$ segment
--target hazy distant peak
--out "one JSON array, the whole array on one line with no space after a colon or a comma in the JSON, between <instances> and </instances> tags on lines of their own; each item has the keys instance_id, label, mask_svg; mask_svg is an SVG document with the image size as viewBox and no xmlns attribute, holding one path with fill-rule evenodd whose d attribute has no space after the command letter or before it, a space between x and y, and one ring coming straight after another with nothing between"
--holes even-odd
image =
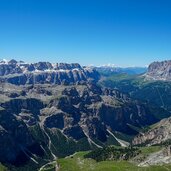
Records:
<instances>
[{"instance_id":1,"label":"hazy distant peak","mask_svg":"<svg viewBox=\"0 0 171 171\"><path fill-rule=\"evenodd\" d=\"M115 73L119 73L134 74L141 74L146 72L147 71L147 67L117 67L117 66L113 64L111 65L104 65L96 67L94 67L95 69L101 73L104 73L105 75L108 74L106 75L110 74L108 75Z\"/></svg>"},{"instance_id":2,"label":"hazy distant peak","mask_svg":"<svg viewBox=\"0 0 171 171\"><path fill-rule=\"evenodd\" d=\"M2 59L1 61L0 59L0 64L8 64L8 61L10 61L6 59Z\"/></svg>"}]
</instances>

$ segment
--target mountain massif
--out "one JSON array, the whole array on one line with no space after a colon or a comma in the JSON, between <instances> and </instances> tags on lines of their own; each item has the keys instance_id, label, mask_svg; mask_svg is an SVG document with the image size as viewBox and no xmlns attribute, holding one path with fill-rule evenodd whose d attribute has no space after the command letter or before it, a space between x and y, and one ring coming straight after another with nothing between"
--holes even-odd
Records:
<instances>
[{"instance_id":1,"label":"mountain massif","mask_svg":"<svg viewBox=\"0 0 171 171\"><path fill-rule=\"evenodd\" d=\"M155 62L151 63L148 68L148 70L146 74L146 78L152 80L158 80L171 81L171 60L167 60L169 61Z\"/></svg>"},{"instance_id":2,"label":"mountain massif","mask_svg":"<svg viewBox=\"0 0 171 171\"><path fill-rule=\"evenodd\" d=\"M32 84L36 84L40 83L41 84L45 83L54 84L65 84L65 85L69 84L73 84L77 83L78 84L82 84L85 82L89 80L96 80L96 82L99 78L99 75L95 70L88 67L81 67L79 64L75 63L71 64L63 63L57 63L53 64L48 62L40 62L31 64L27 63L25 63L22 61L17 62L17 61L13 59L9 61L3 61L3 59L0 63L0 79L1 83L9 83L19 85Z\"/></svg>"}]
</instances>

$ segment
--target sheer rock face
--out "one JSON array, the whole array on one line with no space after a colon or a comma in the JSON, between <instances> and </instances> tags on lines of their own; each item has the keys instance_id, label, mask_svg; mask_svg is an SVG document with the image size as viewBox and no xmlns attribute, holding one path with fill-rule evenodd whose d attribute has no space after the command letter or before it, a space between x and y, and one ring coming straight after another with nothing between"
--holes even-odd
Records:
<instances>
[{"instance_id":1,"label":"sheer rock face","mask_svg":"<svg viewBox=\"0 0 171 171\"><path fill-rule=\"evenodd\" d=\"M99 78L99 74L94 69L86 67L82 68L79 64L75 63L70 64L64 63L58 63L54 64L47 62L41 62L30 64L22 62L22 61L18 62L14 60L12 60L8 62L1 61L0 64L0 81L14 84L18 85L33 84L42 84L46 83L55 84L75 84L87 82L87 81L92 80L97 81Z\"/></svg>"},{"instance_id":2,"label":"sheer rock face","mask_svg":"<svg viewBox=\"0 0 171 171\"><path fill-rule=\"evenodd\" d=\"M146 78L152 80L158 80L171 81L171 60L167 60L169 61L155 62L151 63L148 68L148 72L146 74Z\"/></svg>"},{"instance_id":3,"label":"sheer rock face","mask_svg":"<svg viewBox=\"0 0 171 171\"><path fill-rule=\"evenodd\" d=\"M6 87L0 86L0 106L3 110L0 110L0 162L7 162L14 163L24 156L23 151L24 151L30 154L31 149L39 149L39 153L42 152L42 147L48 150L48 140L47 133L52 136L56 129L60 131L63 136L67 137L66 141L71 141L77 142L83 139L87 142L91 140L96 142L100 142L99 145L106 142L109 136L108 129L113 132L117 131L128 134L133 135L137 132L128 125L139 127L151 124L157 121L150 111L148 107L129 98L129 96L113 89L103 89L95 84L65 86L57 85L41 84L32 86L30 85L18 86L10 84L6 84ZM57 135L50 141L56 142ZM37 127L34 131L30 131L36 126ZM11 95L15 92L16 95ZM38 155L36 154L35 150L33 154Z\"/></svg>"}]
</instances>

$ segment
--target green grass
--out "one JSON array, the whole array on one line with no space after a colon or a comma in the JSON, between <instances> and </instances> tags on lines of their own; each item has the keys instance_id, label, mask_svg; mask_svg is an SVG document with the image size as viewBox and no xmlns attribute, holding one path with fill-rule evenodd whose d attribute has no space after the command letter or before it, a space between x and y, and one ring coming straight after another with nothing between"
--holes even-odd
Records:
<instances>
[{"instance_id":1,"label":"green grass","mask_svg":"<svg viewBox=\"0 0 171 171\"><path fill-rule=\"evenodd\" d=\"M7 168L0 163L0 171L8 171Z\"/></svg>"},{"instance_id":2,"label":"green grass","mask_svg":"<svg viewBox=\"0 0 171 171\"><path fill-rule=\"evenodd\" d=\"M162 148L161 146L151 146L149 147L140 147L141 152L143 155L147 155L152 153L160 151Z\"/></svg>"},{"instance_id":3,"label":"green grass","mask_svg":"<svg viewBox=\"0 0 171 171\"><path fill-rule=\"evenodd\" d=\"M60 166L60 171L99 171L166 171L171 170L171 165L159 166L143 167L139 167L134 164L127 161L108 161L96 162L95 160L91 159L84 159L84 157L83 156L87 153L85 152L79 152L71 158L72 157L68 158L58 159L58 162ZM145 154L146 153L147 153L146 149L143 149ZM156 149L154 150L152 147L151 151L155 151Z\"/></svg>"}]
</instances>

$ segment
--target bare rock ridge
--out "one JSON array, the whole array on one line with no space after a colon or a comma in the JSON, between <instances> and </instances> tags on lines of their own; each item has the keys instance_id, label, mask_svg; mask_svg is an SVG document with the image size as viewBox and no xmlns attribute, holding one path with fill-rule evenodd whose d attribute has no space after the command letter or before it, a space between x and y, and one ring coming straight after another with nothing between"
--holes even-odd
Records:
<instances>
[{"instance_id":1,"label":"bare rock ridge","mask_svg":"<svg viewBox=\"0 0 171 171\"><path fill-rule=\"evenodd\" d=\"M57 84L73 84L78 83L82 84L88 81L97 81L99 78L99 74L94 69L87 67L82 67L77 63L68 64L66 63L57 63L53 64L49 62L41 62L30 64L22 62L24 61L19 61L19 62L13 59L9 61L3 61L5 60L0 61L0 81L3 82L10 83L18 85L33 84L37 84L41 83L42 84L46 83Z\"/></svg>"},{"instance_id":2,"label":"bare rock ridge","mask_svg":"<svg viewBox=\"0 0 171 171\"><path fill-rule=\"evenodd\" d=\"M136 136L133 140L133 144L136 145L144 144L149 146L150 145L154 145L163 143L167 143L166 142L171 140L171 117L167 118L162 120L158 123L153 126L155 127L151 127L153 128L144 133L142 133Z\"/></svg>"},{"instance_id":3,"label":"bare rock ridge","mask_svg":"<svg viewBox=\"0 0 171 171\"><path fill-rule=\"evenodd\" d=\"M169 61L155 62L154 62L149 65L147 73L145 74L147 79L154 80L158 80L171 81L171 60L167 60Z\"/></svg>"}]
</instances>

